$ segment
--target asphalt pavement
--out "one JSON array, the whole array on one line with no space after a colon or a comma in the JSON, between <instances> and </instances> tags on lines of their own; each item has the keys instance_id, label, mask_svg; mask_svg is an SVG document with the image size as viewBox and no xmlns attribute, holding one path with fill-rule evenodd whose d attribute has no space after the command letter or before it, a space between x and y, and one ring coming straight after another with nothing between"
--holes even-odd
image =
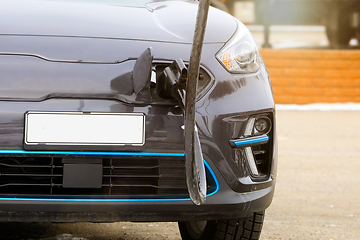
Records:
<instances>
[{"instance_id":1,"label":"asphalt pavement","mask_svg":"<svg viewBox=\"0 0 360 240\"><path fill-rule=\"evenodd\" d=\"M293 111L278 111L278 132L279 154L277 186L273 203L267 211L263 230L262 239L360 239L360 141L360 111L305 111L301 112Z\"/></svg>"}]
</instances>

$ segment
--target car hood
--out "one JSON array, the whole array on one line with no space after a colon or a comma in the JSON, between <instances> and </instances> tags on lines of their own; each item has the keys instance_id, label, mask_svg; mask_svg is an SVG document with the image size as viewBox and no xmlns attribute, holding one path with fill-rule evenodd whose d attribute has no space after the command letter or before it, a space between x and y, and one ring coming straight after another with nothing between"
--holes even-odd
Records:
<instances>
[{"instance_id":1,"label":"car hood","mask_svg":"<svg viewBox=\"0 0 360 240\"><path fill-rule=\"evenodd\" d=\"M141 7L127 7L114 5L110 5L103 3L90 3L66 1L15 0L0 0L0 35L7 35L57 36L80 37L86 37L120 39L141 40L178 43L192 43L197 11L197 6L196 2L176 1L150 2ZM237 28L237 24L234 18L228 14L217 9L211 8L209 12L209 19L205 39L205 43L214 43L225 42L233 35Z\"/></svg>"}]
</instances>

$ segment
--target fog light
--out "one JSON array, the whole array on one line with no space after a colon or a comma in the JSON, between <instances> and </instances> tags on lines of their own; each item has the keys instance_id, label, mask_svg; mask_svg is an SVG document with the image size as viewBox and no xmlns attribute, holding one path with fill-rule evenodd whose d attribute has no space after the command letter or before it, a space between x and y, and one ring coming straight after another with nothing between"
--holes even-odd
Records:
<instances>
[{"instance_id":1,"label":"fog light","mask_svg":"<svg viewBox=\"0 0 360 240\"><path fill-rule=\"evenodd\" d=\"M265 134L269 132L271 127L271 123L269 118L265 117L261 117L255 121L254 126L258 134Z\"/></svg>"}]
</instances>

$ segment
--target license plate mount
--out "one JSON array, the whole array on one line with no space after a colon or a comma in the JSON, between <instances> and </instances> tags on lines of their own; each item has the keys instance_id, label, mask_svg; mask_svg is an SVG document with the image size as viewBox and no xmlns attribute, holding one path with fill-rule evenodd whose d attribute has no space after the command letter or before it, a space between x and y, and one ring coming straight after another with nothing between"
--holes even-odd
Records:
<instances>
[{"instance_id":1,"label":"license plate mount","mask_svg":"<svg viewBox=\"0 0 360 240\"><path fill-rule=\"evenodd\" d=\"M25 122L24 145L27 146L97 146L123 146L127 145L134 146L141 146L145 144L145 114L141 113L113 113L87 112L40 112L30 111L25 114Z\"/></svg>"}]
</instances>

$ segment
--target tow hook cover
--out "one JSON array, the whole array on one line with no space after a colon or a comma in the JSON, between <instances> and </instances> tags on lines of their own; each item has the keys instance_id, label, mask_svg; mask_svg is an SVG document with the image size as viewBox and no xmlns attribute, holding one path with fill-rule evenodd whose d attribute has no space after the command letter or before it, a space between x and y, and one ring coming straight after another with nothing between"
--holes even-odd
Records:
<instances>
[{"instance_id":1,"label":"tow hook cover","mask_svg":"<svg viewBox=\"0 0 360 240\"><path fill-rule=\"evenodd\" d=\"M102 186L103 171L103 167L101 163L64 163L63 168L63 188L101 188Z\"/></svg>"}]
</instances>

